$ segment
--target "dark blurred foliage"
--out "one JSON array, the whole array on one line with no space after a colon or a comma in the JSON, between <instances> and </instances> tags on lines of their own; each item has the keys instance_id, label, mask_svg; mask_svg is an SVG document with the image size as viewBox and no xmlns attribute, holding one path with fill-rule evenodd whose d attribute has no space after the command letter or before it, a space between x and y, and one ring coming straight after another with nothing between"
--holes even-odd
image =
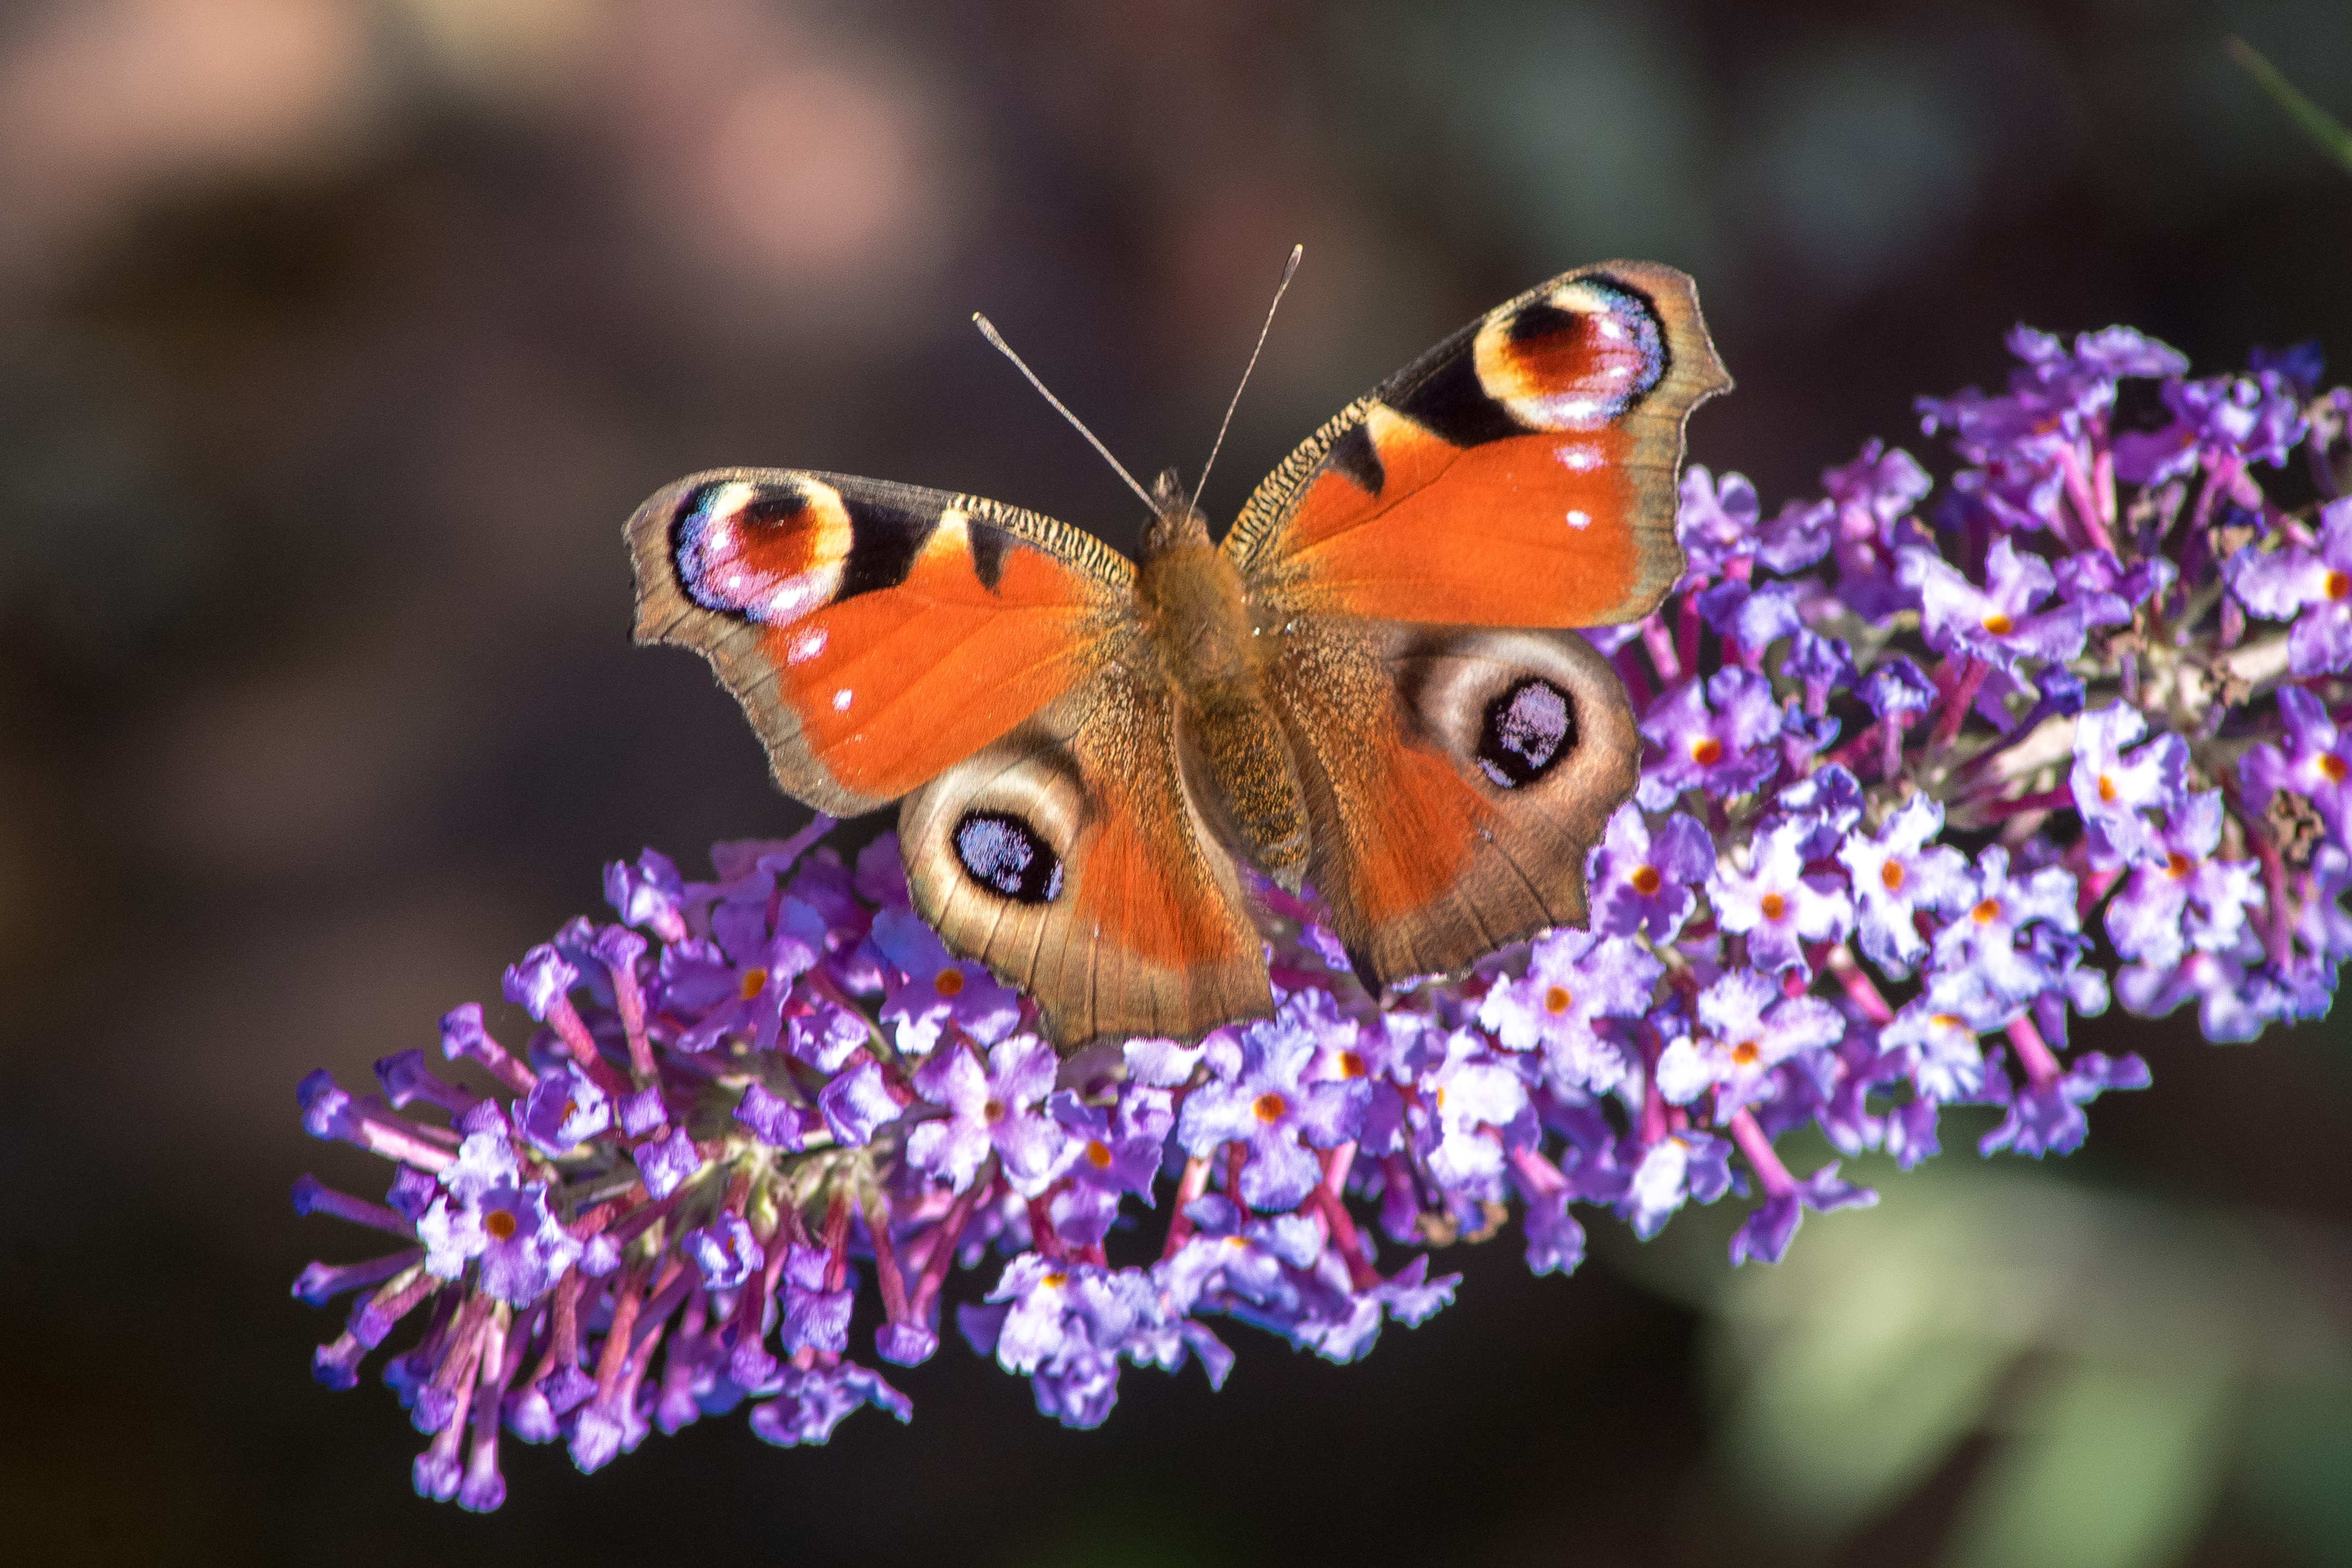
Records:
<instances>
[{"instance_id":1,"label":"dark blurred foliage","mask_svg":"<svg viewBox=\"0 0 2352 1568\"><path fill-rule=\"evenodd\" d=\"M381 1389L332 1396L308 1381L308 1348L340 1321L287 1299L301 1263L362 1245L285 1203L300 1171L373 1192L382 1169L301 1136L291 1086L315 1065L356 1081L596 894L600 860L792 826L737 710L685 655L632 651L620 522L656 483L709 463L793 463L998 495L1133 542L1139 509L966 324L981 307L1133 468L1198 463L1289 244L1307 256L1206 499L1219 515L1324 416L1486 306L1577 262L1647 255L1693 270L1739 392L1697 416L1694 457L1753 475L1771 508L1874 433L1916 443L1910 395L2000 377L2004 329L2137 323L2221 371L2254 344L2313 338L2352 363L2352 190L2225 58L2222 36L2242 32L2323 105L2352 108L2352 14L2338 0L1406 5L676 0L25 0L0 14L0 1033L10 1088L0 1108L0 1554L23 1562L759 1559L1068 1563L1430 1560L1689 1564L1797 1560L1724 1479L1696 1353L1710 1320L1598 1259L1572 1280L1528 1279L1512 1237L1460 1252L1461 1304L1339 1370L1243 1331L1231 1387L1134 1373L1107 1430L1064 1434L960 1344L907 1377L914 1426L856 1417L828 1450L779 1453L719 1420L580 1479L559 1452L517 1449L508 1509L478 1520L409 1495L414 1435ZM2101 1183L2181 1207L2289 1215L2302 1237L2352 1224L2340 1023L2231 1049L2113 1017L2084 1040L2147 1050L2157 1088L2099 1104L2087 1152L2037 1180ZM2204 1564L2315 1562L2347 1536L2265 1501L2261 1478L2223 1479L2191 1541ZM1986 1451L1978 1438L1835 1552L1853 1564L1930 1560Z\"/></svg>"}]
</instances>

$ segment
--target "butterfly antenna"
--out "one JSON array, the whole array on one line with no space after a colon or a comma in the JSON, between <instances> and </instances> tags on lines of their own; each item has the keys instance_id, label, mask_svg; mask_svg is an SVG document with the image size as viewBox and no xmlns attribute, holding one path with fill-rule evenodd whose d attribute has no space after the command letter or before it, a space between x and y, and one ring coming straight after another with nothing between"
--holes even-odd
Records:
<instances>
[{"instance_id":1,"label":"butterfly antenna","mask_svg":"<svg viewBox=\"0 0 2352 1568\"><path fill-rule=\"evenodd\" d=\"M1192 500L1192 509L1197 510L1200 496L1220 449L1239 400L1266 341L1276 311L1302 259L1304 245L1295 245L1285 265L1276 293L1247 364L1226 411Z\"/></svg>"},{"instance_id":2,"label":"butterfly antenna","mask_svg":"<svg viewBox=\"0 0 2352 1568\"><path fill-rule=\"evenodd\" d=\"M983 336L1018 369L1042 396L1086 438L1126 483L1157 513L1159 506L1152 497L1114 457L1101 440L1095 436L1061 400L1053 394L1009 345L983 314L975 311L972 319Z\"/></svg>"}]
</instances>

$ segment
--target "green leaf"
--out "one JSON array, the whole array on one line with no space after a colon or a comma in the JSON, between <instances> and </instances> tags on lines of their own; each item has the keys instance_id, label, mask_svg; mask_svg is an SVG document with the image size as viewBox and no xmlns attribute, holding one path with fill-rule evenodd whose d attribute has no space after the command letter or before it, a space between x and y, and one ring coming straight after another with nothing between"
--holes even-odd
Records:
<instances>
[{"instance_id":1,"label":"green leaf","mask_svg":"<svg viewBox=\"0 0 2352 1568\"><path fill-rule=\"evenodd\" d=\"M2352 132L2326 110L2302 94L2268 59L2240 37L2231 37L2224 43L2230 54L2297 127L2327 156L2352 174Z\"/></svg>"},{"instance_id":2,"label":"green leaf","mask_svg":"<svg viewBox=\"0 0 2352 1568\"><path fill-rule=\"evenodd\" d=\"M2184 1556L2209 1513L2227 1468L2234 1369L2226 1356L2180 1358L2165 1374L2081 1363L2053 1376L2023 1415L2024 1428L1999 1451L1967 1502L1944 1559L1945 1568L2154 1568Z\"/></svg>"}]
</instances>

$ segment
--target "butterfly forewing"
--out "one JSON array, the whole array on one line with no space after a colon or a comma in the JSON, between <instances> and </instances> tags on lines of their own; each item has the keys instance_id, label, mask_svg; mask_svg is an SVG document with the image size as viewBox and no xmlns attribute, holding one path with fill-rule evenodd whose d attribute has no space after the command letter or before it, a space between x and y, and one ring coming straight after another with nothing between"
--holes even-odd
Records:
<instances>
[{"instance_id":1,"label":"butterfly forewing","mask_svg":"<svg viewBox=\"0 0 2352 1568\"><path fill-rule=\"evenodd\" d=\"M791 470L728 469L696 475L666 487L640 508L628 529L638 584L637 641L682 643L702 653L754 722L782 789L837 816L870 811L899 798L1057 700L1084 680L1127 616L1132 566L1087 533L997 502L843 476Z\"/></svg>"},{"instance_id":2,"label":"butterfly forewing","mask_svg":"<svg viewBox=\"0 0 2352 1568\"><path fill-rule=\"evenodd\" d=\"M1563 627L1622 622L1648 613L1679 576L1682 562L1675 536L1675 481L1688 409L1729 384L1702 324L1688 278L1648 263L1612 263L1563 275L1480 318L1330 422L1262 483L1225 542L1260 598L1294 611L1428 623Z\"/></svg>"}]
</instances>

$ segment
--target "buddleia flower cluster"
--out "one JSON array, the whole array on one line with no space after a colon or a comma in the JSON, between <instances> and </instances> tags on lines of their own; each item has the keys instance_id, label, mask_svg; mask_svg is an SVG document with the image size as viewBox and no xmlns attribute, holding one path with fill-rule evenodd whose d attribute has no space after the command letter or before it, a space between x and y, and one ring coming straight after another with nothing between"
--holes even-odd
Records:
<instances>
[{"instance_id":1,"label":"buddleia flower cluster","mask_svg":"<svg viewBox=\"0 0 2352 1568\"><path fill-rule=\"evenodd\" d=\"M1744 1203L1731 1261L1780 1259L1804 1214L1874 1202L1831 1162L1799 1174L1779 1152L1785 1134L1813 1127L1841 1156L1877 1150L1906 1169L1937 1152L1946 1106L1993 1107L1979 1150L2037 1156L2079 1146L2092 1100L2150 1081L2144 1061L2071 1047L2073 1017L2190 1008L2215 1042L2325 1014L2352 939L2347 667L2352 665L2352 392L2318 393L2315 353L2258 355L2247 374L2191 380L2180 354L2128 329L2060 339L2020 329L2008 388L1919 403L1958 468L1940 487L1909 453L1874 443L1769 518L1743 477L1687 471L1679 519L1688 571L1657 615L1591 636L1624 679L1647 745L1638 788L1590 856L1590 929L1552 931L1456 978L1367 995L1313 899L1251 881L1268 944L1276 1014L1192 1041L1111 1040L1058 1058L1025 999L945 950L912 911L890 837L845 858L823 819L794 839L719 844L703 881L653 851L606 869L611 921L575 921L505 973L504 993L536 1026L510 1047L468 1005L442 1019L441 1057L474 1065L464 1088L412 1050L377 1063L377 1089L355 1095L317 1073L299 1090L307 1128L394 1163L381 1202L301 1182L295 1204L389 1234L392 1251L304 1272L297 1295L356 1302L314 1369L341 1388L399 1331L379 1372L430 1440L414 1470L419 1492L481 1510L501 1502L500 1442L562 1442L588 1471L661 1432L739 1408L769 1443L820 1443L860 1406L911 1414L881 1367L919 1364L950 1334L1032 1384L1039 1410L1073 1427L1106 1419L1126 1367L1227 1374L1235 1323L1345 1363L1450 1301L1459 1277L1431 1275L1429 1251L1511 1225L1535 1272L1572 1272L1596 1214L1651 1237L1685 1204Z\"/></svg>"}]
</instances>

